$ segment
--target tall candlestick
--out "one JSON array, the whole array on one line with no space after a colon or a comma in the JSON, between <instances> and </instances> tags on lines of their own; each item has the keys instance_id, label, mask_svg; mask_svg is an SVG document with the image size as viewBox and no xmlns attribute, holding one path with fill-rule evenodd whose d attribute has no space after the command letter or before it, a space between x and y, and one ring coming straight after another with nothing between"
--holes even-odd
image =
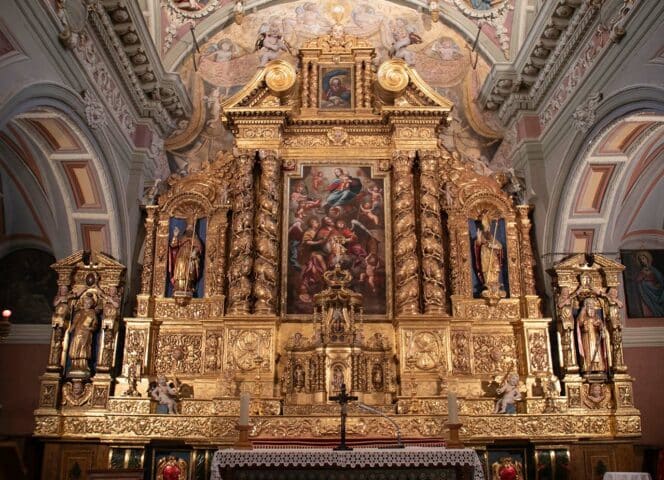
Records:
<instances>
[{"instance_id":1,"label":"tall candlestick","mask_svg":"<svg viewBox=\"0 0 664 480\"><path fill-rule=\"evenodd\" d=\"M240 406L239 425L244 426L249 425L249 417L250 395L247 391L240 394Z\"/></svg>"},{"instance_id":2,"label":"tall candlestick","mask_svg":"<svg viewBox=\"0 0 664 480\"><path fill-rule=\"evenodd\" d=\"M448 424L455 424L459 423L458 409L457 394L454 392L448 392L447 400L448 404Z\"/></svg>"}]
</instances>

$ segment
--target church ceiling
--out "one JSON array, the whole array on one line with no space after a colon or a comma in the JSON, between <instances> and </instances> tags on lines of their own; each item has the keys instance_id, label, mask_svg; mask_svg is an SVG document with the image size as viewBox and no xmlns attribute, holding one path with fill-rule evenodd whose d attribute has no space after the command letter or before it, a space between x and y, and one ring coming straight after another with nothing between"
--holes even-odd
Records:
<instances>
[{"instance_id":1,"label":"church ceiling","mask_svg":"<svg viewBox=\"0 0 664 480\"><path fill-rule=\"evenodd\" d=\"M331 13L333 5L342 5L345 9L340 21L346 33L367 40L376 50L376 66L389 58L397 31L405 31L415 39L408 48L407 61L436 92L454 102L451 125L440 139L447 148L458 150L463 157L474 164L479 172L488 173L488 164L502 139L502 133L494 113L482 111L475 100L491 66L483 56L473 51L473 45L461 33L442 22L432 23L429 16L410 8L385 1L355 3L326 1L319 3L301 1L271 6L245 15L241 24L233 23L217 31L200 44L200 54L186 57L178 70L190 92L196 110L189 122L182 121L179 128L166 144L176 168L195 170L215 156L219 150L232 148L232 137L223 127L219 119L221 104L244 86L254 75L260 64L260 54L255 47L259 32L269 28L278 29L291 50L281 54L280 58L296 66L298 50L307 40L329 33L335 21ZM212 14L211 4L199 3L202 8L186 10L185 16ZM497 2L493 11L497 11L508 7ZM168 11L179 11L171 1Z\"/></svg>"}]
</instances>

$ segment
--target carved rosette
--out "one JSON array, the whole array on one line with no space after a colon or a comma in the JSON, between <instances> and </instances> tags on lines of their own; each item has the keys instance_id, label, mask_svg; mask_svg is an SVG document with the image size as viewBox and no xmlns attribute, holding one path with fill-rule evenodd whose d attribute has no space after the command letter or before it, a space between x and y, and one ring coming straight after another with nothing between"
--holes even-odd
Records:
<instances>
[{"instance_id":1,"label":"carved rosette","mask_svg":"<svg viewBox=\"0 0 664 480\"><path fill-rule=\"evenodd\" d=\"M279 205L281 178L280 162L274 152L261 152L261 163L262 169L259 184L259 192L254 237L254 243L256 247L256 258L254 264L254 274L253 295L256 300L254 312L262 314L276 314L279 243L278 239L279 225Z\"/></svg>"},{"instance_id":2,"label":"carved rosette","mask_svg":"<svg viewBox=\"0 0 664 480\"><path fill-rule=\"evenodd\" d=\"M229 311L233 314L249 313L250 309L249 298L251 294L251 283L250 279L253 263L252 257L253 249L254 194L253 175L254 157L253 152L245 151L236 156L237 172L237 181L234 186L233 197L233 220L228 279L229 279Z\"/></svg>"},{"instance_id":3,"label":"carved rosette","mask_svg":"<svg viewBox=\"0 0 664 480\"><path fill-rule=\"evenodd\" d=\"M403 151L397 151L393 157L394 173L392 183L392 194L394 237L394 258L400 260L395 265L395 285L396 311L397 315L419 313L419 280L417 250L417 239L415 227L415 206L413 184L413 155Z\"/></svg>"},{"instance_id":4,"label":"carved rosette","mask_svg":"<svg viewBox=\"0 0 664 480\"><path fill-rule=\"evenodd\" d=\"M445 311L447 306L446 294L444 281L445 277L443 253L443 235L441 221L440 203L438 196L438 182L437 178L440 154L436 152L425 152L422 156L420 163L421 170L420 179L420 233L424 306L425 313L439 313Z\"/></svg>"}]
</instances>

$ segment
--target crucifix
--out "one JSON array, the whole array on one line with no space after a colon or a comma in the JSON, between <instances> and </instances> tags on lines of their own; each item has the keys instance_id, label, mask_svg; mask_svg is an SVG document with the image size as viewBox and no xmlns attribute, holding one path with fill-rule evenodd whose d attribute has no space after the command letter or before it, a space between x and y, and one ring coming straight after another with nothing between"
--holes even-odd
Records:
<instances>
[{"instance_id":1,"label":"crucifix","mask_svg":"<svg viewBox=\"0 0 664 480\"><path fill-rule=\"evenodd\" d=\"M353 401L358 399L358 396L347 395L345 383L342 383L339 394L334 396L329 397L329 400L337 402L341 405L341 426L340 430L341 440L339 445L333 449L336 451L348 451L353 449L346 445L346 429L347 407L348 401Z\"/></svg>"}]
</instances>

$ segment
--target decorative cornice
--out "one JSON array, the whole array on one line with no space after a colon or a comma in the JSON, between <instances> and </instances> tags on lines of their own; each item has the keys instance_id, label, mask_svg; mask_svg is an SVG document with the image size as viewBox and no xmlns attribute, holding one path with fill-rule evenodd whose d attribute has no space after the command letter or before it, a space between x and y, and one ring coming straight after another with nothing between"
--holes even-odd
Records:
<instances>
[{"instance_id":1,"label":"decorative cornice","mask_svg":"<svg viewBox=\"0 0 664 480\"><path fill-rule=\"evenodd\" d=\"M97 15L91 16L100 36L105 36L105 44L108 48L110 44L113 48L119 64L122 68L121 74L132 93L132 97L142 115L153 117L166 136L177 126L177 120L191 115L192 107L189 97L179 75L165 72L157 51L153 43L137 2L128 0L101 0L96 4L95 11Z\"/></svg>"},{"instance_id":2,"label":"decorative cornice","mask_svg":"<svg viewBox=\"0 0 664 480\"><path fill-rule=\"evenodd\" d=\"M481 94L481 100L486 109L493 110L501 109L500 118L506 122L503 111L508 110L515 105L519 108L527 100L533 86L540 81L540 75L550 71L554 63L559 60L561 50L571 47L567 43L579 27L581 20L589 9L596 9L597 0L572 0L562 4L558 2L547 2L543 7L524 44L533 46L529 49L523 49L509 68L501 67L503 71L496 75L490 75L489 80L483 87Z\"/></svg>"},{"instance_id":3,"label":"decorative cornice","mask_svg":"<svg viewBox=\"0 0 664 480\"><path fill-rule=\"evenodd\" d=\"M111 82L108 78L108 65L118 75L124 85L115 88L125 91L139 116L153 119L162 136L167 136L174 130L179 119L191 115L192 106L184 85L178 75L165 71L149 33L142 14L136 2L127 0L89 0L87 6L87 21L78 28L74 27L69 19L75 10L79 18L83 12L76 8L81 6L81 0L58 3L58 17L61 22L61 41L66 48L72 49L96 82ZM127 119L115 112L121 124L127 127L126 133L133 133L133 127ZM102 55L94 45L91 36L105 48L106 55ZM106 80L98 78L101 71L106 70L106 74L102 75ZM118 110L111 106L110 110Z\"/></svg>"},{"instance_id":4,"label":"decorative cornice","mask_svg":"<svg viewBox=\"0 0 664 480\"><path fill-rule=\"evenodd\" d=\"M538 108L556 82L568 68L587 38L588 32L599 19L600 10L607 0L569 0L565 2L547 2L543 8L524 45L533 45L528 49L522 50L511 65L495 65L483 86L480 96L480 102L487 110L498 110L498 116L506 126L519 110L534 110ZM610 41L617 42L624 34L624 28L639 0L624 0L623 6L617 10L606 25L600 25L599 35L608 31ZM629 9L625 6L629 2Z\"/></svg>"}]
</instances>

